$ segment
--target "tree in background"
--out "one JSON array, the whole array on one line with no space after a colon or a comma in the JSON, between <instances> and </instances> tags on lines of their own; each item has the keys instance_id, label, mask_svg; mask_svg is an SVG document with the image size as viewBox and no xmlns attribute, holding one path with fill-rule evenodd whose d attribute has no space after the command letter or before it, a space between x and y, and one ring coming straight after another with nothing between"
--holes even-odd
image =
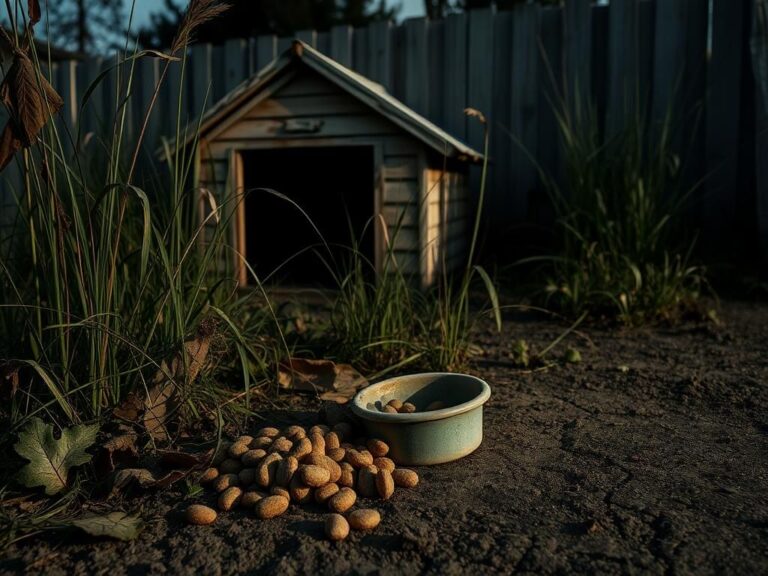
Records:
<instances>
[{"instance_id":1,"label":"tree in background","mask_svg":"<svg viewBox=\"0 0 768 576\"><path fill-rule=\"evenodd\" d=\"M387 8L384 0L228 0L232 7L219 18L203 25L195 34L199 42L220 43L231 38L243 38L263 34L290 35L298 31L307 29L326 30L337 24L348 24L361 27L372 21L387 20L395 17L400 7ZM161 49L169 45L184 12L184 5L177 4L177 0L163 0L164 10L151 14L151 23L139 32L140 42L145 47Z\"/></svg>"},{"instance_id":2,"label":"tree in background","mask_svg":"<svg viewBox=\"0 0 768 576\"><path fill-rule=\"evenodd\" d=\"M444 18L447 14L464 10L469 10L494 6L499 10L509 10L518 5L529 3L550 4L560 4L562 0L424 0L425 10L426 15L431 19Z\"/></svg>"},{"instance_id":3,"label":"tree in background","mask_svg":"<svg viewBox=\"0 0 768 576\"><path fill-rule=\"evenodd\" d=\"M124 6L124 0L52 0L47 3L47 20L40 30L45 32L56 47L86 53L92 53L113 48L124 38L123 32L126 24Z\"/></svg>"}]
</instances>

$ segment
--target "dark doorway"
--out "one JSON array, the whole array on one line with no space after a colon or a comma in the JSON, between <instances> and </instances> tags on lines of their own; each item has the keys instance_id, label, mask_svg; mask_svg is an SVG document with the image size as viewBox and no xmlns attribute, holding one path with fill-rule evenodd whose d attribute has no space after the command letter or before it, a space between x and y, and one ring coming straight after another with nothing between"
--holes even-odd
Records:
<instances>
[{"instance_id":1,"label":"dark doorway","mask_svg":"<svg viewBox=\"0 0 768 576\"><path fill-rule=\"evenodd\" d=\"M245 207L246 258L261 280L272 274L270 282L284 285L333 286L333 278L321 258L335 261L337 268L349 259L349 249L354 237L362 254L373 263L374 245L371 218L374 212L374 162L372 145L351 147L308 147L243 151L242 156L246 194ZM295 205L258 187L271 189L294 201L308 216L332 251L330 255L312 225Z\"/></svg>"}]
</instances>

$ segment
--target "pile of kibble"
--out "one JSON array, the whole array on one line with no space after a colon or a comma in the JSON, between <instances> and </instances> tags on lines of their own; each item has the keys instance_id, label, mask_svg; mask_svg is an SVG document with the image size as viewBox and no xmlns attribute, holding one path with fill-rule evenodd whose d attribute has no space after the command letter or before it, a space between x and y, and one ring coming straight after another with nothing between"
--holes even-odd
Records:
<instances>
[{"instance_id":1,"label":"pile of kibble","mask_svg":"<svg viewBox=\"0 0 768 576\"><path fill-rule=\"evenodd\" d=\"M380 439L352 438L352 426L343 422L333 426L317 425L308 429L295 425L280 430L271 426L263 428L254 436L242 435L231 443L224 443L213 460L213 466L201 474L200 483L218 492L218 507L220 511L229 511L235 508L252 509L258 518L269 519L283 514L291 504L305 504L313 501L329 509L325 524L325 533L330 540L341 540L347 537L350 530L371 530L381 522L379 511L368 508L353 509L359 497L390 499L397 487L414 488L420 481L415 471L397 467L387 455L390 447ZM213 508L196 504L186 509L186 519L190 524L207 525L216 521L217 513Z\"/></svg>"}]
</instances>

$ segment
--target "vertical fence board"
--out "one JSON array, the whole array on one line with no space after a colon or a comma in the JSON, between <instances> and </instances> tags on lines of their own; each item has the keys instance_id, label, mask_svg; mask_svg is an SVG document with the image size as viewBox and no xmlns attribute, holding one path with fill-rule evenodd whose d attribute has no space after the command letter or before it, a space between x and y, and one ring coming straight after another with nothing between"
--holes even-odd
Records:
<instances>
[{"instance_id":1,"label":"vertical fence board","mask_svg":"<svg viewBox=\"0 0 768 576\"><path fill-rule=\"evenodd\" d=\"M406 104L417 112L423 115L427 114L429 94L429 80L427 42L429 23L426 18L413 18L404 22L405 36L405 96L404 100Z\"/></svg>"},{"instance_id":2,"label":"vertical fence board","mask_svg":"<svg viewBox=\"0 0 768 576\"><path fill-rule=\"evenodd\" d=\"M183 127L188 119L187 92L182 83L189 75L189 60L183 66L181 62L175 62L169 67L167 79L161 89L163 104L163 114L161 117L161 129L163 134L167 136L175 136L175 129L179 119ZM184 92L180 93L183 88Z\"/></svg>"},{"instance_id":3,"label":"vertical fence board","mask_svg":"<svg viewBox=\"0 0 768 576\"><path fill-rule=\"evenodd\" d=\"M199 118L206 108L211 106L214 99L214 95L212 91L212 46L209 44L197 44L192 46L190 63L191 73L191 83L186 84L190 87L190 104L191 108L190 112L193 118Z\"/></svg>"},{"instance_id":4,"label":"vertical fence board","mask_svg":"<svg viewBox=\"0 0 768 576\"><path fill-rule=\"evenodd\" d=\"M638 0L613 0L609 6L609 22L607 104L606 129L608 137L614 137L622 131L631 117L637 113L638 67L638 21L639 11Z\"/></svg>"},{"instance_id":5,"label":"vertical fence board","mask_svg":"<svg viewBox=\"0 0 768 576\"><path fill-rule=\"evenodd\" d=\"M277 55L281 54L289 48L290 48L295 37L291 36L286 36L284 37L279 37L277 41Z\"/></svg>"},{"instance_id":6,"label":"vertical fence board","mask_svg":"<svg viewBox=\"0 0 768 576\"><path fill-rule=\"evenodd\" d=\"M246 41L242 39L233 39L227 41L224 46L224 63L223 67L224 73L224 93L217 96L217 100L228 93L245 79L248 74L248 45Z\"/></svg>"},{"instance_id":7,"label":"vertical fence board","mask_svg":"<svg viewBox=\"0 0 768 576\"><path fill-rule=\"evenodd\" d=\"M754 160L756 168L755 178L756 190L756 203L758 234L758 240L762 250L763 264L768 266L768 83L768 2L764 0L752 0L750 5L751 13L751 26L749 43L751 54L752 73L754 78L754 97L756 118L754 124L755 134L754 151L749 151L755 154Z\"/></svg>"},{"instance_id":8,"label":"vertical fence board","mask_svg":"<svg viewBox=\"0 0 768 576\"><path fill-rule=\"evenodd\" d=\"M541 13L538 96L539 120L537 160L545 174L561 184L562 176L560 164L561 153L560 136L556 114L562 104L561 82L563 73L562 60L562 34L563 12L560 7L544 7ZM541 193L536 199L534 206L538 215L537 221L541 223L547 220L546 194Z\"/></svg>"},{"instance_id":9,"label":"vertical fence board","mask_svg":"<svg viewBox=\"0 0 768 576\"><path fill-rule=\"evenodd\" d=\"M742 48L744 29L742 3L729 0L713 0L712 47L708 78L708 93L706 111L706 164L710 173L706 183L706 193L703 203L705 231L704 241L717 247L716 237L722 242L725 228L732 224L738 189L740 136L739 131L741 118Z\"/></svg>"},{"instance_id":10,"label":"vertical fence board","mask_svg":"<svg viewBox=\"0 0 768 576\"><path fill-rule=\"evenodd\" d=\"M387 21L371 23L368 28L367 57L367 62L366 67L368 71L368 77L372 80L379 83L389 90L391 87L391 73L392 67L391 60L392 56L391 37L391 23Z\"/></svg>"},{"instance_id":11,"label":"vertical fence board","mask_svg":"<svg viewBox=\"0 0 768 576\"><path fill-rule=\"evenodd\" d=\"M491 108L486 113L490 128L489 156L494 160L490 174L489 190L493 191L489 196L487 207L488 209L489 223L504 220L503 216L509 213L509 200L511 196L508 186L511 172L510 160L512 156L521 152L512 132L510 97L512 86L512 71L514 15L513 11L502 11L495 15L493 34L494 45L492 59L494 67Z\"/></svg>"},{"instance_id":12,"label":"vertical fence board","mask_svg":"<svg viewBox=\"0 0 768 576\"><path fill-rule=\"evenodd\" d=\"M364 76L368 76L369 73L368 68L369 61L368 56L368 30L365 28L356 28L352 38L352 69Z\"/></svg>"},{"instance_id":13,"label":"vertical fence board","mask_svg":"<svg viewBox=\"0 0 768 576\"><path fill-rule=\"evenodd\" d=\"M330 56L335 60L346 67L350 67L352 63L352 46L353 28L348 25L334 26L331 30Z\"/></svg>"},{"instance_id":14,"label":"vertical fence board","mask_svg":"<svg viewBox=\"0 0 768 576\"><path fill-rule=\"evenodd\" d=\"M153 58L144 58L138 63L137 72L138 87L134 89L136 106L135 111L138 124L141 125L152 101L153 95L159 79L160 60ZM152 154L159 143L159 125L163 110L159 109L162 101L158 98L148 120L143 145L148 154Z\"/></svg>"},{"instance_id":15,"label":"vertical fence board","mask_svg":"<svg viewBox=\"0 0 768 576\"><path fill-rule=\"evenodd\" d=\"M513 190L509 217L515 220L524 220L528 215L528 199L536 186L538 179L535 165L531 163L530 156L535 156L537 147L538 127L538 37L540 25L540 6L535 4L518 6L514 9L511 87L511 110L510 115L511 131L522 149L516 149L510 158L510 181Z\"/></svg>"},{"instance_id":16,"label":"vertical fence board","mask_svg":"<svg viewBox=\"0 0 768 576\"><path fill-rule=\"evenodd\" d=\"M592 34L591 74L591 82L589 91L590 100L581 102L579 111L585 122L596 122L599 131L604 134L608 97L609 35L610 30L609 7L605 5L594 5L592 12L591 30ZM587 125L582 125L582 129L586 129Z\"/></svg>"},{"instance_id":17,"label":"vertical fence board","mask_svg":"<svg viewBox=\"0 0 768 576\"><path fill-rule=\"evenodd\" d=\"M445 127L444 100L445 81L443 62L445 55L442 48L444 42L445 26L444 20L438 20L429 23L426 48L427 52L428 82L427 118L439 126Z\"/></svg>"},{"instance_id":18,"label":"vertical fence board","mask_svg":"<svg viewBox=\"0 0 768 576\"><path fill-rule=\"evenodd\" d=\"M592 42L591 21L592 23L591 0L570 0L564 4L563 51L565 62L565 88L564 92L568 101L574 105L578 102L586 102L590 101L591 77Z\"/></svg>"},{"instance_id":19,"label":"vertical fence board","mask_svg":"<svg viewBox=\"0 0 768 576\"><path fill-rule=\"evenodd\" d=\"M317 46L317 30L304 30L296 32L296 38L314 48L318 47Z\"/></svg>"},{"instance_id":20,"label":"vertical fence board","mask_svg":"<svg viewBox=\"0 0 768 576\"><path fill-rule=\"evenodd\" d=\"M468 17L468 42L466 100L468 106L479 110L484 114L489 114L492 106L493 50L493 21L495 13L492 8L470 11ZM478 150L483 151L484 127L475 118L469 118L467 125L467 137L469 145ZM469 186L472 193L476 195L479 191L481 171L476 167L470 169Z\"/></svg>"},{"instance_id":21,"label":"vertical fence board","mask_svg":"<svg viewBox=\"0 0 768 576\"><path fill-rule=\"evenodd\" d=\"M258 37L256 40L256 69L261 70L262 69L276 58L277 54L277 37L274 35L264 35Z\"/></svg>"},{"instance_id":22,"label":"vertical fence board","mask_svg":"<svg viewBox=\"0 0 768 576\"><path fill-rule=\"evenodd\" d=\"M465 13L449 15L445 21L445 30L443 50L445 56L442 62L444 73L444 90L443 94L445 126L448 131L462 140L466 139L466 117L463 112L466 106L467 62L467 26L468 18Z\"/></svg>"},{"instance_id":23,"label":"vertical fence board","mask_svg":"<svg viewBox=\"0 0 768 576\"><path fill-rule=\"evenodd\" d=\"M93 89L80 119L80 129L82 136L89 132L94 132L98 131L103 115L103 88L100 82ZM104 61L100 58L88 58L78 66L78 106L82 106L82 99L86 92L95 80L102 68Z\"/></svg>"},{"instance_id":24,"label":"vertical fence board","mask_svg":"<svg viewBox=\"0 0 768 576\"><path fill-rule=\"evenodd\" d=\"M331 37L329 32L322 32L317 34L317 41L316 46L318 50L326 56L330 55Z\"/></svg>"},{"instance_id":25,"label":"vertical fence board","mask_svg":"<svg viewBox=\"0 0 768 576\"><path fill-rule=\"evenodd\" d=\"M655 8L656 4L654 0L638 0L638 61L637 65L638 69L637 92L639 100L639 108L646 120L652 106L653 80L655 15Z\"/></svg>"}]
</instances>

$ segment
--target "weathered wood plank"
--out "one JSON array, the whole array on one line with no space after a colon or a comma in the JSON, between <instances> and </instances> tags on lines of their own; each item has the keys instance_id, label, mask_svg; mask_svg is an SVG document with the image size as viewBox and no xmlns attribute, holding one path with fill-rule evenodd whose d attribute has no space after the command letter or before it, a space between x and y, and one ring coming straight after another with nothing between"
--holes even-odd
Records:
<instances>
[{"instance_id":1,"label":"weathered wood plank","mask_svg":"<svg viewBox=\"0 0 768 576\"><path fill-rule=\"evenodd\" d=\"M246 40L242 39L231 39L225 42L224 49L225 58L224 61L224 94L229 92L241 83L247 77L249 64L248 51L249 46Z\"/></svg>"},{"instance_id":2,"label":"weathered wood plank","mask_svg":"<svg viewBox=\"0 0 768 576\"><path fill-rule=\"evenodd\" d=\"M590 102L591 80L592 36L591 25L592 21L591 6L591 0L570 0L564 5L563 45L565 80L564 92L568 102L575 106L581 103Z\"/></svg>"},{"instance_id":3,"label":"weathered wood plank","mask_svg":"<svg viewBox=\"0 0 768 576\"><path fill-rule=\"evenodd\" d=\"M744 68L742 43L745 32L744 23L743 3L726 0L713 0L711 57L709 62L708 91L706 114L706 164L710 172L706 182L707 193L703 201L705 233L703 239L707 249L721 247L728 231L732 228L739 185L739 155L740 145L742 72Z\"/></svg>"},{"instance_id":4,"label":"weathered wood plank","mask_svg":"<svg viewBox=\"0 0 768 576\"><path fill-rule=\"evenodd\" d=\"M324 95L344 94L344 92L333 84L315 73L304 73L295 78L285 86L279 89L276 94L278 97L291 96Z\"/></svg>"},{"instance_id":5,"label":"weathered wood plank","mask_svg":"<svg viewBox=\"0 0 768 576\"><path fill-rule=\"evenodd\" d=\"M427 44L427 36L429 29L429 21L425 18L414 18L406 20L403 24L405 31L406 66L405 71L405 103L414 110L423 115L427 114L429 91L429 78Z\"/></svg>"},{"instance_id":6,"label":"weathered wood plank","mask_svg":"<svg viewBox=\"0 0 768 576\"><path fill-rule=\"evenodd\" d=\"M368 67L369 62L368 55L368 29L364 28L355 28L352 40L352 63L351 68L360 74L367 77L369 72Z\"/></svg>"},{"instance_id":7,"label":"weathered wood plank","mask_svg":"<svg viewBox=\"0 0 768 576\"><path fill-rule=\"evenodd\" d=\"M418 203L418 183L415 181L397 181L393 182L386 182L383 192L383 204L404 204L411 203L415 205Z\"/></svg>"},{"instance_id":8,"label":"weathered wood plank","mask_svg":"<svg viewBox=\"0 0 768 576\"><path fill-rule=\"evenodd\" d=\"M223 140L272 139L278 137L300 139L391 134L399 134L399 129L393 124L376 116L370 115L328 116L307 117L301 121L309 123L314 123L319 127L313 132L292 132L286 124L286 120L276 119L245 119L237 123L222 133L218 138Z\"/></svg>"},{"instance_id":9,"label":"weathered wood plank","mask_svg":"<svg viewBox=\"0 0 768 576\"><path fill-rule=\"evenodd\" d=\"M417 157L410 155L403 156L386 156L384 160L385 176L386 179L414 179L418 178L418 174Z\"/></svg>"},{"instance_id":10,"label":"weathered wood plank","mask_svg":"<svg viewBox=\"0 0 768 576\"><path fill-rule=\"evenodd\" d=\"M256 68L257 72L262 69L270 63L276 58L278 53L277 42L277 37L274 35L261 35L256 40L256 50L255 54Z\"/></svg>"},{"instance_id":11,"label":"weathered wood plank","mask_svg":"<svg viewBox=\"0 0 768 576\"><path fill-rule=\"evenodd\" d=\"M609 6L608 95L606 129L608 138L618 135L637 113L638 97L639 64L638 60L639 42L638 34L639 10L638 0L613 0Z\"/></svg>"},{"instance_id":12,"label":"weathered wood plank","mask_svg":"<svg viewBox=\"0 0 768 576\"><path fill-rule=\"evenodd\" d=\"M539 117L537 160L545 174L556 182L562 183L562 171L561 167L562 151L559 128L556 114L562 107L562 83L563 65L562 58L563 24L562 9L558 7L544 7L541 13L541 20L539 64L538 101ZM550 207L545 190L540 190L530 208L535 212L535 220L540 223L551 221Z\"/></svg>"},{"instance_id":13,"label":"weathered wood plank","mask_svg":"<svg viewBox=\"0 0 768 576\"><path fill-rule=\"evenodd\" d=\"M443 95L445 88L445 71L443 63L445 56L442 48L444 44L445 28L445 20L437 20L429 23L427 31L427 40L426 44L428 77L427 82L429 92L427 102L426 115L429 120L441 127L445 127L444 99Z\"/></svg>"},{"instance_id":14,"label":"weathered wood plank","mask_svg":"<svg viewBox=\"0 0 768 576\"><path fill-rule=\"evenodd\" d=\"M370 113L370 109L360 102L345 94L328 94L319 96L303 95L288 96L280 94L261 102L248 112L245 117L249 119L262 118L304 117L309 116L334 115L358 115Z\"/></svg>"},{"instance_id":15,"label":"weathered wood plank","mask_svg":"<svg viewBox=\"0 0 768 576\"><path fill-rule=\"evenodd\" d=\"M368 28L367 49L367 61L366 68L368 72L367 76L372 80L379 83L389 90L391 87L392 57L391 34L391 22L387 21L371 23Z\"/></svg>"},{"instance_id":16,"label":"weathered wood plank","mask_svg":"<svg viewBox=\"0 0 768 576\"><path fill-rule=\"evenodd\" d=\"M190 112L193 118L197 118L204 113L206 108L212 105L213 101L212 86L212 46L209 44L196 44L192 46L190 59L191 79L190 104L191 108Z\"/></svg>"},{"instance_id":17,"label":"weathered wood plank","mask_svg":"<svg viewBox=\"0 0 768 576\"><path fill-rule=\"evenodd\" d=\"M487 113L491 129L490 157L494 159L489 174L489 190L493 192L488 195L486 210L489 226L504 225L510 215L508 200L511 195L510 186L511 167L510 160L513 156L523 153L513 132L511 117L512 107L510 106L514 73L512 65L513 51L514 24L517 18L517 13L512 11L502 11L495 15L494 22L493 84L491 108Z\"/></svg>"},{"instance_id":18,"label":"weathered wood plank","mask_svg":"<svg viewBox=\"0 0 768 576\"><path fill-rule=\"evenodd\" d=\"M467 26L468 18L465 13L447 15L445 22L445 32L443 42L444 89L443 93L444 107L444 124L447 131L463 141L466 137L467 120L463 111L466 106L467 90Z\"/></svg>"},{"instance_id":19,"label":"weathered wood plank","mask_svg":"<svg viewBox=\"0 0 768 576\"><path fill-rule=\"evenodd\" d=\"M353 28L348 25L334 26L330 31L331 38L330 51L330 55L334 60L347 67L350 67L352 63L352 46Z\"/></svg>"},{"instance_id":20,"label":"weathered wood plank","mask_svg":"<svg viewBox=\"0 0 768 576\"><path fill-rule=\"evenodd\" d=\"M136 116L139 122L143 122L151 103L159 80L160 60L153 58L145 58L138 63L137 74L139 85L134 91L137 103ZM149 151L154 151L159 144L159 136L163 111L162 107L163 103L162 99L158 98L150 114L144 139L144 148Z\"/></svg>"},{"instance_id":21,"label":"weathered wood plank","mask_svg":"<svg viewBox=\"0 0 768 576\"><path fill-rule=\"evenodd\" d=\"M768 265L768 161L768 99L768 8L763 0L759 5L756 0L752 5L753 16L750 44L752 67L752 72L755 78L754 95L756 116L755 121L755 133L756 195L756 203L759 241L762 252L763 266Z\"/></svg>"},{"instance_id":22,"label":"weathered wood plank","mask_svg":"<svg viewBox=\"0 0 768 576\"><path fill-rule=\"evenodd\" d=\"M296 32L296 39L297 39L309 45L314 48L318 47L317 46L317 30L304 30Z\"/></svg>"},{"instance_id":23,"label":"weathered wood plank","mask_svg":"<svg viewBox=\"0 0 768 576\"><path fill-rule=\"evenodd\" d=\"M539 59L537 38L540 25L540 5L522 5L514 9L514 19L510 123L512 133L522 148L514 148L510 160L510 180L513 184L513 193L509 195L510 203L506 207L509 212L507 218L519 221L528 217L528 200L538 182L537 169L530 159L537 149L538 127L538 65Z\"/></svg>"}]
</instances>

